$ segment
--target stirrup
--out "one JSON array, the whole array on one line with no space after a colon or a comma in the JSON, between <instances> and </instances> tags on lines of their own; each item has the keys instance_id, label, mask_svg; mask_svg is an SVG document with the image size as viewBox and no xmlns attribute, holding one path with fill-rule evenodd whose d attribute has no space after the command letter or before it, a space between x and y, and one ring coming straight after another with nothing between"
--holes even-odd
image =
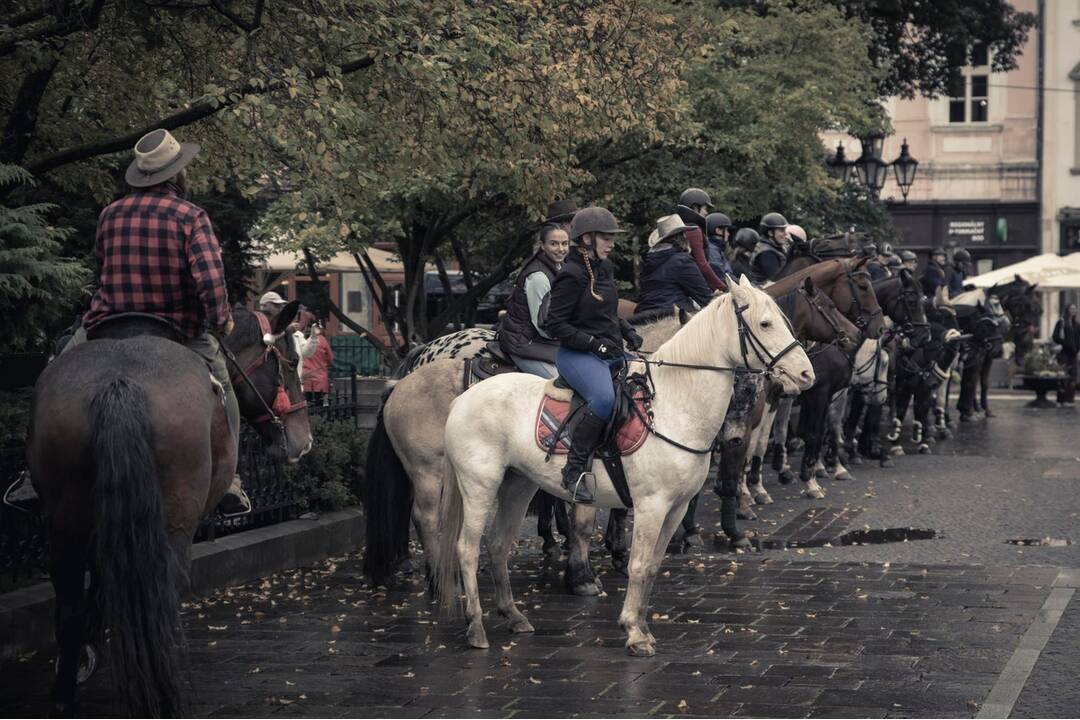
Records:
<instances>
[{"instance_id":1,"label":"stirrup","mask_svg":"<svg viewBox=\"0 0 1080 720\"><path fill-rule=\"evenodd\" d=\"M31 514L34 501L40 501L40 497L29 480L28 471L23 471L18 478L4 491L2 499L4 504L21 512ZM17 489L21 493L14 493Z\"/></svg>"},{"instance_id":2,"label":"stirrup","mask_svg":"<svg viewBox=\"0 0 1080 720\"><path fill-rule=\"evenodd\" d=\"M570 495L572 502L585 505L591 505L595 503L595 495L589 491L589 487L588 478L592 478L593 486L596 486L595 474L588 470L585 470L578 474L577 480L569 483L563 481L563 487ZM584 491L589 494L588 500L579 498L579 491L584 481Z\"/></svg>"},{"instance_id":3,"label":"stirrup","mask_svg":"<svg viewBox=\"0 0 1080 720\"><path fill-rule=\"evenodd\" d=\"M243 509L235 512L225 512L218 509L222 517L226 519L231 519L247 515L252 512L252 504L250 499L246 492L243 488L239 488L238 492L228 491L219 503L219 507L228 497L236 498L238 502Z\"/></svg>"}]
</instances>

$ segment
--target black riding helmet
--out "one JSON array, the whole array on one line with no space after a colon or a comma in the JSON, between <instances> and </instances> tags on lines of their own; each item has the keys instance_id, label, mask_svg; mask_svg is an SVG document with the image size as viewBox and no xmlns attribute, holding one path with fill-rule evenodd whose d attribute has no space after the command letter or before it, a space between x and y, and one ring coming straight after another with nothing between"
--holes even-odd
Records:
<instances>
[{"instance_id":1,"label":"black riding helmet","mask_svg":"<svg viewBox=\"0 0 1080 720\"><path fill-rule=\"evenodd\" d=\"M733 227L733 224L728 216L723 213L715 212L710 214L706 218L706 234L711 237L717 229Z\"/></svg>"},{"instance_id":2,"label":"black riding helmet","mask_svg":"<svg viewBox=\"0 0 1080 720\"><path fill-rule=\"evenodd\" d=\"M876 257L878 254L878 249L876 243L866 243L861 246L860 251L860 257Z\"/></svg>"},{"instance_id":3,"label":"black riding helmet","mask_svg":"<svg viewBox=\"0 0 1080 720\"><path fill-rule=\"evenodd\" d=\"M785 228L789 225L784 216L777 212L770 212L763 216L760 222L759 228L759 232L764 233L772 230Z\"/></svg>"},{"instance_id":4,"label":"black riding helmet","mask_svg":"<svg viewBox=\"0 0 1080 720\"><path fill-rule=\"evenodd\" d=\"M714 208L709 195L704 190L697 188L688 188L678 197L678 204L688 207L692 207L696 205L703 206L710 210Z\"/></svg>"},{"instance_id":5,"label":"black riding helmet","mask_svg":"<svg viewBox=\"0 0 1080 720\"><path fill-rule=\"evenodd\" d=\"M954 261L964 263L969 263L971 260L971 255L966 249L960 248L954 252Z\"/></svg>"},{"instance_id":6,"label":"black riding helmet","mask_svg":"<svg viewBox=\"0 0 1080 720\"><path fill-rule=\"evenodd\" d=\"M577 211L572 220L570 230L571 239L575 242L581 244L581 239L585 234L592 233L619 234L627 232L620 228L614 215L604 207L591 206Z\"/></svg>"},{"instance_id":7,"label":"black riding helmet","mask_svg":"<svg viewBox=\"0 0 1080 720\"><path fill-rule=\"evenodd\" d=\"M749 251L753 251L760 239L759 233L751 228L741 228L736 233L734 239L735 246Z\"/></svg>"},{"instance_id":8,"label":"black riding helmet","mask_svg":"<svg viewBox=\"0 0 1080 720\"><path fill-rule=\"evenodd\" d=\"M917 257L915 253L909 250L902 250L899 252L899 256L902 262L906 262L917 261Z\"/></svg>"}]
</instances>

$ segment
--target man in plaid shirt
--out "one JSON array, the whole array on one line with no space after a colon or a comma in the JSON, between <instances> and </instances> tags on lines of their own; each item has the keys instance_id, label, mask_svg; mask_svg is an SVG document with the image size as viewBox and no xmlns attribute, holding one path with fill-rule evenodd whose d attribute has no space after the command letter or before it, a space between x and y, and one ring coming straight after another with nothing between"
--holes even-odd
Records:
<instances>
[{"instance_id":1,"label":"man in plaid shirt","mask_svg":"<svg viewBox=\"0 0 1080 720\"><path fill-rule=\"evenodd\" d=\"M213 376L224 387L227 418L234 443L239 441L240 413L219 341L232 331L233 321L228 300L220 248L206 211L187 200L186 166L201 149L195 144L177 142L167 130L156 130L143 137L135 146L135 157L125 177L133 192L105 207L98 220L95 253L101 264L100 285L84 318L83 326L65 347L64 352L86 340L86 333L110 315L131 312L154 314L175 324L185 338L185 345L205 360ZM227 514L250 511L250 503L237 475L219 508Z\"/></svg>"}]
</instances>

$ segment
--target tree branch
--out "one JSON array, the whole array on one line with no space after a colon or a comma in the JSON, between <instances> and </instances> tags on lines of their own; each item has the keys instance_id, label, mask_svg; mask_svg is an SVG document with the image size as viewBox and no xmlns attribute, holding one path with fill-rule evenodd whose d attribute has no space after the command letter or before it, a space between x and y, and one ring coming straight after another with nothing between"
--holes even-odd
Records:
<instances>
[{"instance_id":1,"label":"tree branch","mask_svg":"<svg viewBox=\"0 0 1080 720\"><path fill-rule=\"evenodd\" d=\"M59 64L59 57L54 57L44 65L28 73L21 84L2 136L3 141L0 145L0 160L13 164L20 164L32 140L38 119L38 110L50 82Z\"/></svg>"},{"instance_id":2,"label":"tree branch","mask_svg":"<svg viewBox=\"0 0 1080 720\"><path fill-rule=\"evenodd\" d=\"M490 273L486 277L449 304L442 312L433 319L429 326L440 328L444 327L450 319L481 297L497 284L509 276L512 264L519 254L527 247L533 236L536 228L529 228L521 233L512 241L510 249L502 257Z\"/></svg>"},{"instance_id":3,"label":"tree branch","mask_svg":"<svg viewBox=\"0 0 1080 720\"><path fill-rule=\"evenodd\" d=\"M358 335L370 341L385 359L392 364L396 364L399 360L396 353L368 330L347 316L330 297L327 286L320 282L316 261L312 252L309 248L304 248L305 264L307 265L308 275L313 281L314 289L321 293L332 315Z\"/></svg>"},{"instance_id":4,"label":"tree branch","mask_svg":"<svg viewBox=\"0 0 1080 720\"><path fill-rule=\"evenodd\" d=\"M390 308L388 297L389 293L385 282L366 251L362 253L353 253L354 258L358 265L371 294L380 312L380 317L387 334L390 343L395 353L402 354L402 349L398 344L393 325L395 312Z\"/></svg>"},{"instance_id":5,"label":"tree branch","mask_svg":"<svg viewBox=\"0 0 1080 720\"><path fill-rule=\"evenodd\" d=\"M0 41L0 58L14 53L21 43L62 38L84 29L96 27L100 14L108 0L95 0L94 4L85 13L77 11L65 17L58 12L58 18L53 22L17 35L8 35Z\"/></svg>"},{"instance_id":6,"label":"tree branch","mask_svg":"<svg viewBox=\"0 0 1080 720\"><path fill-rule=\"evenodd\" d=\"M249 21L243 18L229 9L222 0L210 0L215 11L225 17L238 27L248 33L253 32L261 26L264 2L264 0L257 0L253 20Z\"/></svg>"},{"instance_id":7,"label":"tree branch","mask_svg":"<svg viewBox=\"0 0 1080 720\"><path fill-rule=\"evenodd\" d=\"M23 11L0 21L0 25L9 28L15 28L38 21L46 17L50 14L50 9L47 4L43 5L35 9Z\"/></svg>"},{"instance_id":8,"label":"tree branch","mask_svg":"<svg viewBox=\"0 0 1080 720\"><path fill-rule=\"evenodd\" d=\"M250 82L225 90L223 102L213 98L205 98L183 110L160 119L151 124L124 135L63 150L26 165L26 169L36 176L65 165L103 155L130 149L145 134L159 128L171 130L186 126L215 114L235 104L230 98L234 96L257 95L279 91L288 87L284 81L278 80L258 86ZM344 75L367 68L374 64L374 58L366 57L337 66L326 66L308 74L312 80L328 76L335 67Z\"/></svg>"}]
</instances>

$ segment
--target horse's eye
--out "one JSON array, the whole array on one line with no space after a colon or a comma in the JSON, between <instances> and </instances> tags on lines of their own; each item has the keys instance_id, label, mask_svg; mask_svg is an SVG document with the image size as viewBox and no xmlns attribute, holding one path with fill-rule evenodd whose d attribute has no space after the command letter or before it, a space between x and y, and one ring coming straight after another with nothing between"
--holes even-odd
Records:
<instances>
[{"instance_id":1,"label":"horse's eye","mask_svg":"<svg viewBox=\"0 0 1080 720\"><path fill-rule=\"evenodd\" d=\"M760 324L762 328L768 328L772 325L771 321L767 320L762 320Z\"/></svg>"}]
</instances>

